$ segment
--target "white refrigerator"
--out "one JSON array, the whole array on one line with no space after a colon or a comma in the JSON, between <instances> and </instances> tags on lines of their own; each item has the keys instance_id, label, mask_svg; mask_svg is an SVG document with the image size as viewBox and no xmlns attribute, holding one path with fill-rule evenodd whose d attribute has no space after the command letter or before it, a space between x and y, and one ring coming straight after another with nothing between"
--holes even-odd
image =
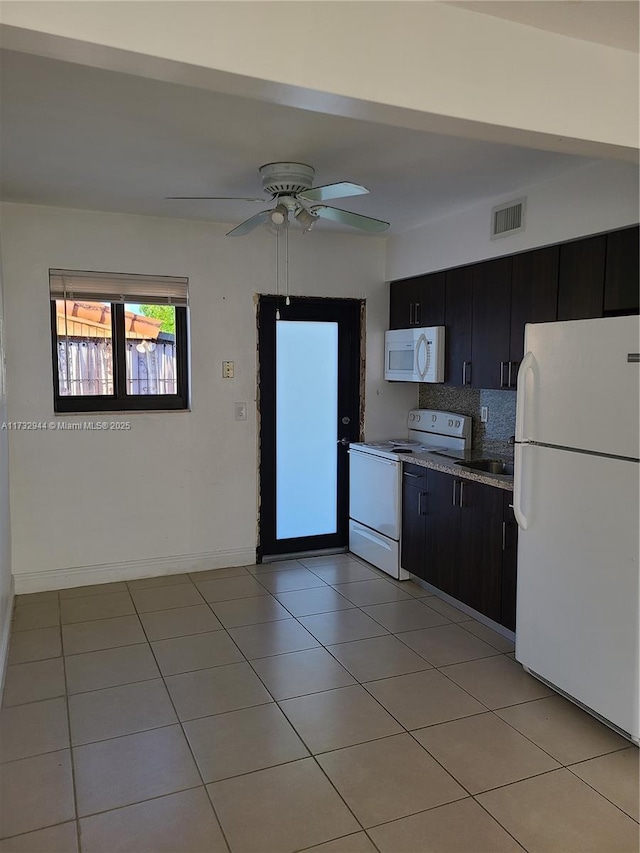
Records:
<instances>
[{"instance_id":1,"label":"white refrigerator","mask_svg":"<svg viewBox=\"0 0 640 853\"><path fill-rule=\"evenodd\" d=\"M514 492L514 510L519 527L517 595L516 659L530 672L545 681L636 742L640 737L639 466L639 441L640 325L638 317L621 317L527 325L525 336L525 355L518 374Z\"/></svg>"}]
</instances>

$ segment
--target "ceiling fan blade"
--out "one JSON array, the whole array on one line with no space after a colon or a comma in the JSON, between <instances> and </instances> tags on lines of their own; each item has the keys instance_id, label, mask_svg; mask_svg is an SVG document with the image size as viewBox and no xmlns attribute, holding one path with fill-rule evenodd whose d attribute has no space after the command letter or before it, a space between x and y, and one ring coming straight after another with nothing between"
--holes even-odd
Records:
<instances>
[{"instance_id":1,"label":"ceiling fan blade","mask_svg":"<svg viewBox=\"0 0 640 853\"><path fill-rule=\"evenodd\" d=\"M328 219L363 230L373 232L380 232L385 231L390 227L390 223L340 209L324 205L314 205L311 209L312 212L322 218Z\"/></svg>"},{"instance_id":2,"label":"ceiling fan blade","mask_svg":"<svg viewBox=\"0 0 640 853\"><path fill-rule=\"evenodd\" d=\"M318 201L322 202L339 198L368 194L369 190L366 187L349 182L340 182L327 185L310 188L299 193L298 197L308 201Z\"/></svg>"},{"instance_id":3,"label":"ceiling fan blade","mask_svg":"<svg viewBox=\"0 0 640 853\"><path fill-rule=\"evenodd\" d=\"M238 197L219 197L197 196L170 196L164 198L168 200L231 200L255 202L260 202L264 203L268 199L260 198Z\"/></svg>"},{"instance_id":4,"label":"ceiling fan blade","mask_svg":"<svg viewBox=\"0 0 640 853\"><path fill-rule=\"evenodd\" d=\"M259 213L246 220L228 232L226 236L242 236L249 233L267 221L273 211L271 210L266 210Z\"/></svg>"}]
</instances>

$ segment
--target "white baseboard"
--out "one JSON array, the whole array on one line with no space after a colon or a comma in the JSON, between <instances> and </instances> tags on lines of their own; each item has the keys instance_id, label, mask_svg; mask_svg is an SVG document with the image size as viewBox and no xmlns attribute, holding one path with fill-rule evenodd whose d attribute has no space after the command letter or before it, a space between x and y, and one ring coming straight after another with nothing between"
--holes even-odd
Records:
<instances>
[{"instance_id":1,"label":"white baseboard","mask_svg":"<svg viewBox=\"0 0 640 853\"><path fill-rule=\"evenodd\" d=\"M12 578L11 582L10 593L7 600L5 611L2 615L2 630L0 634L0 704L2 699L5 679L8 662L9 646L13 613L14 597L14 584Z\"/></svg>"},{"instance_id":2,"label":"white baseboard","mask_svg":"<svg viewBox=\"0 0 640 853\"><path fill-rule=\"evenodd\" d=\"M69 588L73 587L167 575L254 564L256 559L255 547L186 555L153 558L128 562L106 564L22 573L14 575L16 593L21 594Z\"/></svg>"}]
</instances>

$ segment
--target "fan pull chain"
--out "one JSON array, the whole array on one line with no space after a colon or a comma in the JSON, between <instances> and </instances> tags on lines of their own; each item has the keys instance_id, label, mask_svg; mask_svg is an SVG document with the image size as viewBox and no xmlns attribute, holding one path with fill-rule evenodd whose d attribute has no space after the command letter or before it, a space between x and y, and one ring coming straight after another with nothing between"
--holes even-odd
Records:
<instances>
[{"instance_id":1,"label":"fan pull chain","mask_svg":"<svg viewBox=\"0 0 640 853\"><path fill-rule=\"evenodd\" d=\"M285 278L286 296L285 303L288 307L290 305L289 288L289 239L288 216L285 222L285 252L286 256L285 261Z\"/></svg>"},{"instance_id":2,"label":"fan pull chain","mask_svg":"<svg viewBox=\"0 0 640 853\"><path fill-rule=\"evenodd\" d=\"M280 253L279 248L279 230L276 230L276 312L275 317L277 321L280 320L279 301L279 277L280 279L279 270Z\"/></svg>"}]
</instances>

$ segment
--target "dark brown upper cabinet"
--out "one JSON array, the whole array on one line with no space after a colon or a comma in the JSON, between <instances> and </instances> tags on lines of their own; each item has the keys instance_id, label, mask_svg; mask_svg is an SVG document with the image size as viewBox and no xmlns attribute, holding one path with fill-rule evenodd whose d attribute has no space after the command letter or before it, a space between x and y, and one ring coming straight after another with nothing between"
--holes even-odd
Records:
<instances>
[{"instance_id":1,"label":"dark brown upper cabinet","mask_svg":"<svg viewBox=\"0 0 640 853\"><path fill-rule=\"evenodd\" d=\"M597 236L541 248L476 264L391 283L390 328L417 326L445 325L445 384L490 389L516 387L518 367L524 353L524 330L526 324L638 313L640 300L639 273L639 228L633 226Z\"/></svg>"},{"instance_id":2,"label":"dark brown upper cabinet","mask_svg":"<svg viewBox=\"0 0 640 853\"><path fill-rule=\"evenodd\" d=\"M462 267L446 271L445 294L445 383L454 386L470 385L472 378L471 348L472 344L472 267Z\"/></svg>"},{"instance_id":3,"label":"dark brown upper cabinet","mask_svg":"<svg viewBox=\"0 0 640 853\"><path fill-rule=\"evenodd\" d=\"M557 320L558 279L560 247L556 245L513 256L511 302L510 360L512 371L512 387L515 387L515 373L524 354L524 331L526 323L535 323L553 321Z\"/></svg>"},{"instance_id":4,"label":"dark brown upper cabinet","mask_svg":"<svg viewBox=\"0 0 640 853\"><path fill-rule=\"evenodd\" d=\"M604 294L604 314L610 316L621 314L638 313L640 292L639 271L639 226L632 227L609 233L607 237Z\"/></svg>"},{"instance_id":5,"label":"dark brown upper cabinet","mask_svg":"<svg viewBox=\"0 0 640 853\"><path fill-rule=\"evenodd\" d=\"M445 272L440 272L390 283L390 329L401 329L405 328L439 326L444 324L445 298Z\"/></svg>"},{"instance_id":6,"label":"dark brown upper cabinet","mask_svg":"<svg viewBox=\"0 0 640 853\"><path fill-rule=\"evenodd\" d=\"M471 384L473 388L491 389L511 387L509 383L510 361L511 292L512 257L503 257L472 266L472 373Z\"/></svg>"},{"instance_id":7,"label":"dark brown upper cabinet","mask_svg":"<svg viewBox=\"0 0 640 853\"><path fill-rule=\"evenodd\" d=\"M558 321L603 317L604 279L607 234L561 244L560 251L558 293Z\"/></svg>"}]
</instances>

